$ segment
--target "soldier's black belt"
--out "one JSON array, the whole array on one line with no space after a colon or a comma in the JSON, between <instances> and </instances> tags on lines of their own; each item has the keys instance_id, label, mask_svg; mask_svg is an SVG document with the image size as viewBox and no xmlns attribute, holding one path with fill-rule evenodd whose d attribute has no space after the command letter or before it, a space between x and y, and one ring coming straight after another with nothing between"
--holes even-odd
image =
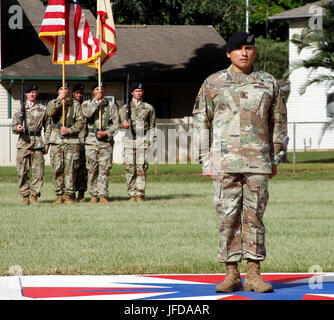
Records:
<instances>
[{"instance_id":1,"label":"soldier's black belt","mask_svg":"<svg viewBox=\"0 0 334 320\"><path fill-rule=\"evenodd\" d=\"M31 131L25 131L24 133L25 135L34 136L41 136L41 130L35 131L29 130Z\"/></svg>"}]
</instances>

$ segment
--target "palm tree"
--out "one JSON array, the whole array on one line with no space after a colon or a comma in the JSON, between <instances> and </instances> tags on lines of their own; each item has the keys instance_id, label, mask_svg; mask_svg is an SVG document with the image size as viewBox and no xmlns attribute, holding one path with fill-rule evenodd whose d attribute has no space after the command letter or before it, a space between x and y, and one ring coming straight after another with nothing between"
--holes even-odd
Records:
<instances>
[{"instance_id":1,"label":"palm tree","mask_svg":"<svg viewBox=\"0 0 334 320\"><path fill-rule=\"evenodd\" d=\"M312 72L321 67L327 69L326 74L322 74L313 78L309 78L301 88L299 93L304 94L308 86L309 86L315 83L326 83L326 86L329 91L327 94L327 102L326 106L327 112L327 117L331 120L323 125L322 132L317 143L320 145L326 131L330 130L334 128L334 95L332 91L334 84L334 0L322 5L325 13L323 21L323 28L304 29L301 35L295 35L291 41L297 46L299 55L303 49L308 49L312 50L313 55L308 59L295 64L291 68L290 73L299 68L305 68L310 70L309 76L311 76Z\"/></svg>"},{"instance_id":2,"label":"palm tree","mask_svg":"<svg viewBox=\"0 0 334 320\"><path fill-rule=\"evenodd\" d=\"M309 59L293 64L290 73L299 68L305 68L310 70L310 75L316 70L321 67L327 69L331 74L326 73L310 79L306 81L300 92L301 94L305 93L307 87L315 83L334 81L334 0L325 4L321 5L324 9L325 14L323 18L323 28L304 29L301 35L295 35L291 41L297 46L299 55L303 49L308 49L312 50L313 54Z\"/></svg>"}]
</instances>

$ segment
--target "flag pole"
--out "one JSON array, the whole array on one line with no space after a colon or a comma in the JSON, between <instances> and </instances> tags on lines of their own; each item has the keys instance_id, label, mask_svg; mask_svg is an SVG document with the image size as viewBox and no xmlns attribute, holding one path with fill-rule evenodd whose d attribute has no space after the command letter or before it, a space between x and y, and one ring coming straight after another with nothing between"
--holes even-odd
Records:
<instances>
[{"instance_id":1,"label":"flag pole","mask_svg":"<svg viewBox=\"0 0 334 320\"><path fill-rule=\"evenodd\" d=\"M63 91L65 88L65 38L63 35L62 40L62 52L63 56L62 67L62 85ZM63 99L62 106L62 126L65 127L65 99Z\"/></svg>"},{"instance_id":2,"label":"flag pole","mask_svg":"<svg viewBox=\"0 0 334 320\"><path fill-rule=\"evenodd\" d=\"M100 15L97 15L97 34L100 47L101 49L101 20ZM101 89L101 56L99 56L98 59L98 87L100 91ZM102 131L102 113L101 102L99 105L99 123L100 131Z\"/></svg>"}]
</instances>

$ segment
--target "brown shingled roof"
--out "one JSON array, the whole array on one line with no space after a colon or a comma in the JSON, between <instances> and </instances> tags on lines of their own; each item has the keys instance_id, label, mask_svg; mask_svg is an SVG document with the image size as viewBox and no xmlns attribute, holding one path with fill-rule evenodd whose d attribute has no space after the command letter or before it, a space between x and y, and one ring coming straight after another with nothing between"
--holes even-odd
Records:
<instances>
[{"instance_id":1,"label":"brown shingled roof","mask_svg":"<svg viewBox=\"0 0 334 320\"><path fill-rule=\"evenodd\" d=\"M172 81L177 82L202 82L209 74L226 67L229 63L225 54L225 41L212 26L175 26L146 25L142 26L116 26L117 43L118 51L103 67L103 72L102 76L104 80L123 81L126 77L126 73L130 72L132 80L164 82ZM58 65L52 65L51 48L38 39L38 34L42 20L44 16L45 8L39 0L6 0L6 5L18 4L22 6L25 14L23 30L10 30L7 26L7 42L6 49L8 53L3 68L0 73L2 79L25 76L25 78L61 78L62 68ZM96 78L96 70L84 66L77 65L66 67L66 75L68 79L78 77L89 80ZM90 11L86 10L85 14L94 35L95 33L95 18ZM21 38L21 42L13 40Z\"/></svg>"},{"instance_id":2,"label":"brown shingled roof","mask_svg":"<svg viewBox=\"0 0 334 320\"><path fill-rule=\"evenodd\" d=\"M269 20L286 20L295 19L308 18L315 14L310 10L311 6L317 5L321 6L320 5L328 2L332 0L320 0L322 1L317 1L303 6L285 11L272 16L268 17Z\"/></svg>"}]
</instances>

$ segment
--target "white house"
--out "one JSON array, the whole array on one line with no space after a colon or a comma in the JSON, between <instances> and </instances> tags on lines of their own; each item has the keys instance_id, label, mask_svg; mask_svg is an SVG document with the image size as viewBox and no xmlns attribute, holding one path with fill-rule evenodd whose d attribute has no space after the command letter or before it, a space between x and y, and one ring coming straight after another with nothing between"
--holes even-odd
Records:
<instances>
[{"instance_id":1,"label":"white house","mask_svg":"<svg viewBox=\"0 0 334 320\"><path fill-rule=\"evenodd\" d=\"M331 117L327 112L326 106L332 102L334 96L329 93L334 93L334 88L333 83L329 83L315 84L308 87L305 93L301 95L300 90L307 80L320 74L328 73L328 70L322 69L318 69L310 74L310 71L303 68L294 71L289 75L290 87L290 94L287 102L289 126L288 130L289 138L289 149L291 150L295 146L296 150L334 150L334 134L333 125L329 125L328 121L334 121L333 114ZM289 40L291 40L295 34L300 34L304 28L321 28L322 14L322 9L321 5L324 1L316 1L316 2L297 8L280 13L270 17L271 20L289 20ZM289 48L289 63L291 65L303 59L307 59L313 53L309 50L303 50L298 55L297 46L290 41ZM323 0L328 2L330 0Z\"/></svg>"}]
</instances>

